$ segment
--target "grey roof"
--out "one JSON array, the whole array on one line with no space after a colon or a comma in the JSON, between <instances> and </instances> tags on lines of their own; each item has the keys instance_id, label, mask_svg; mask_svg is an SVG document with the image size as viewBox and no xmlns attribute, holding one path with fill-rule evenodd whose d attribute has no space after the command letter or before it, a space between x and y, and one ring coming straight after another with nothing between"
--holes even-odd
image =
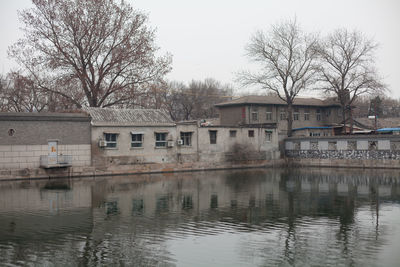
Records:
<instances>
[{"instance_id":1,"label":"grey roof","mask_svg":"<svg viewBox=\"0 0 400 267\"><path fill-rule=\"evenodd\" d=\"M247 104L268 105L266 104L275 105L287 105L283 100L276 96L261 96L249 95L251 96L246 96L235 99L234 100L217 104L214 106L220 107L229 106L233 106ZM294 101L294 105L299 106L318 106L322 107L333 106L340 106L340 104L334 100L330 99L323 100L315 98L304 98L296 97Z\"/></svg>"},{"instance_id":2,"label":"grey roof","mask_svg":"<svg viewBox=\"0 0 400 267\"><path fill-rule=\"evenodd\" d=\"M92 125L97 126L175 126L167 111L159 109L123 109L101 108L95 108L91 107L84 109L89 113L92 118Z\"/></svg>"},{"instance_id":3,"label":"grey roof","mask_svg":"<svg viewBox=\"0 0 400 267\"><path fill-rule=\"evenodd\" d=\"M90 121L90 117L87 113L79 111L75 111L73 112L58 113L42 112L0 112L0 121Z\"/></svg>"}]
</instances>

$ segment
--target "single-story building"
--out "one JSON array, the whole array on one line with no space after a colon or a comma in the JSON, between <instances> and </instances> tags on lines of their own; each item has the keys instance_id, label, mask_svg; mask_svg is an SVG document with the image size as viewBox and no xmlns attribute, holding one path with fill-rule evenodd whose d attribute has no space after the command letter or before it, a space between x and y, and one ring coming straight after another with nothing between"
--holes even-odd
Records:
<instances>
[{"instance_id":1,"label":"single-story building","mask_svg":"<svg viewBox=\"0 0 400 267\"><path fill-rule=\"evenodd\" d=\"M93 162L95 166L129 165L135 164L170 163L221 162L236 160L276 159L280 157L278 146L278 139L276 129L272 127L259 125L252 127L207 125L201 124L197 121L173 122L165 110L136 109L86 108L92 119L92 152Z\"/></svg>"},{"instance_id":2,"label":"single-story building","mask_svg":"<svg viewBox=\"0 0 400 267\"><path fill-rule=\"evenodd\" d=\"M0 169L20 169L45 167L43 168L76 166L91 166L91 134L90 117L85 113L0 113Z\"/></svg>"}]
</instances>

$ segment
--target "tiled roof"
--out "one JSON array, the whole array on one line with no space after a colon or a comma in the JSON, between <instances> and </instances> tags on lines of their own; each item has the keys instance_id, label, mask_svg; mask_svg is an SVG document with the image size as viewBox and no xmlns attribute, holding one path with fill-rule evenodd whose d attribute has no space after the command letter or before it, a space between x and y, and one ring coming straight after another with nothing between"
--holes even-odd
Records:
<instances>
[{"instance_id":1,"label":"tiled roof","mask_svg":"<svg viewBox=\"0 0 400 267\"><path fill-rule=\"evenodd\" d=\"M246 96L235 99L231 101L220 103L215 106L219 107L230 106L248 104L258 104L263 105L267 104L278 105L287 105L283 100L276 96L259 96L249 95L251 96ZM297 97L294 101L294 105L299 106L339 106L339 103L334 101L330 99L323 100L315 98L303 98Z\"/></svg>"},{"instance_id":2,"label":"tiled roof","mask_svg":"<svg viewBox=\"0 0 400 267\"><path fill-rule=\"evenodd\" d=\"M95 108L91 107L84 109L89 113L92 118L92 125L97 126L174 126L174 123L170 117L167 111L158 109L123 109L101 108Z\"/></svg>"}]
</instances>

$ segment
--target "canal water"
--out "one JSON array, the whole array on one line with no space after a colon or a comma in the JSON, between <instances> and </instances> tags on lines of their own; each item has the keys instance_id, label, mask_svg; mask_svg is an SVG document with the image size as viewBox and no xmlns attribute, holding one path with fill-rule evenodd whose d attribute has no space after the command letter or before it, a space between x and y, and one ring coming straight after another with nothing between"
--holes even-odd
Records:
<instances>
[{"instance_id":1,"label":"canal water","mask_svg":"<svg viewBox=\"0 0 400 267\"><path fill-rule=\"evenodd\" d=\"M0 265L11 266L246 266L400 266L400 175L391 171L370 171L330 169L284 170L261 169L257 170L243 170L112 177L96 177L79 179L0 182Z\"/></svg>"}]
</instances>

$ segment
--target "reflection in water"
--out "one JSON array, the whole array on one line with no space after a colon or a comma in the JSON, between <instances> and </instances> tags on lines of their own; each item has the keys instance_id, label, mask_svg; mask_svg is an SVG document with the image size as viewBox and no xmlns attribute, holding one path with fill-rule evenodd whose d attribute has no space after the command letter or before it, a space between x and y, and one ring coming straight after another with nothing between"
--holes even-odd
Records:
<instances>
[{"instance_id":1,"label":"reflection in water","mask_svg":"<svg viewBox=\"0 0 400 267\"><path fill-rule=\"evenodd\" d=\"M396 266L400 259L400 181L398 174L387 171L378 173L346 170L276 170L226 171L165 175L155 175L48 181L0 182L0 258L5 264L26 265L115 265L242 266L306 265L323 266Z\"/></svg>"}]
</instances>

